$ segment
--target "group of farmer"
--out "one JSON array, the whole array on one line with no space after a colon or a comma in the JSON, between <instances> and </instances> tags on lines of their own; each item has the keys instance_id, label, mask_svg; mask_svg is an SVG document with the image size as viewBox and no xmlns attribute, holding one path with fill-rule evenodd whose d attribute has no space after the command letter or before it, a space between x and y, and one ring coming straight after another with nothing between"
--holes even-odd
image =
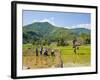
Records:
<instances>
[{"instance_id":1,"label":"group of farmer","mask_svg":"<svg viewBox=\"0 0 100 80\"><path fill-rule=\"evenodd\" d=\"M48 51L48 49L41 47L40 46L40 51L37 47L36 50L36 56L40 55L39 54L39 52L41 56L42 55L49 56ZM51 56L55 56L54 51L53 49L51 52Z\"/></svg>"},{"instance_id":2,"label":"group of farmer","mask_svg":"<svg viewBox=\"0 0 100 80\"><path fill-rule=\"evenodd\" d=\"M42 45L40 48L40 51L37 47L36 50L36 56L38 56L40 52L40 56L41 55L49 56L48 53L48 49L44 48L43 47ZM74 53L76 54L76 50L79 48L77 44L77 39L75 39L72 41ZM51 50L51 56L55 56L55 54L54 50Z\"/></svg>"}]
</instances>

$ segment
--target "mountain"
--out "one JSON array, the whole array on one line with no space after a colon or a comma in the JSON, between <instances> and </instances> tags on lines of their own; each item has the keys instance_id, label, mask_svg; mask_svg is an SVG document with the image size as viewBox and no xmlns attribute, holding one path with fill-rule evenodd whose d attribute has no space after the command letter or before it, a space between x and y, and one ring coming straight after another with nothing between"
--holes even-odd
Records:
<instances>
[{"instance_id":1,"label":"mountain","mask_svg":"<svg viewBox=\"0 0 100 80\"><path fill-rule=\"evenodd\" d=\"M76 29L71 29L71 31L78 34L82 33L86 33L89 34L90 32L90 30L89 29L81 28L74 28Z\"/></svg>"},{"instance_id":2,"label":"mountain","mask_svg":"<svg viewBox=\"0 0 100 80\"><path fill-rule=\"evenodd\" d=\"M48 33L55 28L54 26L47 22L36 22L31 24L30 24L23 27L24 32L31 31L36 32L40 32L42 34L47 34Z\"/></svg>"},{"instance_id":3,"label":"mountain","mask_svg":"<svg viewBox=\"0 0 100 80\"><path fill-rule=\"evenodd\" d=\"M83 33L90 34L90 30L84 28L80 28L70 29L62 27L58 27L53 25L48 22L37 22L24 26L23 27L23 42L25 43L33 41L46 40L52 41L56 41L62 38L62 39L67 40L65 39L70 40L74 38L74 37L78 37L80 33Z\"/></svg>"}]
</instances>

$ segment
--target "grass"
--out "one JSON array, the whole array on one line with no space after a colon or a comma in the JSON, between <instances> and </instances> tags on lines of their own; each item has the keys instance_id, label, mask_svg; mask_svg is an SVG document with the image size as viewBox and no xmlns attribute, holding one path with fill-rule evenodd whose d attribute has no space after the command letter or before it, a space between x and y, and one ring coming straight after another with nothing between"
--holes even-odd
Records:
<instances>
[{"instance_id":1,"label":"grass","mask_svg":"<svg viewBox=\"0 0 100 80\"><path fill-rule=\"evenodd\" d=\"M64 46L59 46L59 47L55 45L50 45L52 46L45 46L46 48L55 49L59 49L61 53L61 58L63 62L65 68L66 67L71 67L78 66L76 67L81 66L90 66L90 59L91 53L90 55L91 51L90 53L91 49L90 51L90 45L85 45L79 46L79 49L77 50L77 54L74 53L73 50L72 46L66 46L62 47ZM35 52L35 50L36 46L32 46L31 44L24 44L23 47L23 65L27 65L32 67L30 68L39 68L46 67L44 68L48 67L46 68L51 67L53 66L51 65L55 65L56 60L53 60L53 57L49 56L50 57L45 58L45 56L40 57L39 55L36 59ZM25 53L26 55L25 51L26 52L25 50L29 49L27 48L32 48L28 51L27 52L29 55L24 56ZM33 55L30 55L31 54ZM36 64L37 63L39 64Z\"/></svg>"}]
</instances>

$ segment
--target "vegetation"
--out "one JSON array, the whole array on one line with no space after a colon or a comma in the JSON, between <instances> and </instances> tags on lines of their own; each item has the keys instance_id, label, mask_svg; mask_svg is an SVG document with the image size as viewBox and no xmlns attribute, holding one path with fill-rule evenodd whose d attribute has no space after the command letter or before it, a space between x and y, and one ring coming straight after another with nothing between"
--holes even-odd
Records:
<instances>
[{"instance_id":1,"label":"vegetation","mask_svg":"<svg viewBox=\"0 0 100 80\"><path fill-rule=\"evenodd\" d=\"M51 24L47 22L36 22L34 23L33 23L29 25L23 26L23 41L24 45L26 43L31 43L35 45L49 45L53 42L56 42L58 46L64 46L69 44L68 42L72 40L76 37L78 40L79 41L83 44L90 44L90 30L82 28L70 29L59 27L54 26Z\"/></svg>"}]
</instances>

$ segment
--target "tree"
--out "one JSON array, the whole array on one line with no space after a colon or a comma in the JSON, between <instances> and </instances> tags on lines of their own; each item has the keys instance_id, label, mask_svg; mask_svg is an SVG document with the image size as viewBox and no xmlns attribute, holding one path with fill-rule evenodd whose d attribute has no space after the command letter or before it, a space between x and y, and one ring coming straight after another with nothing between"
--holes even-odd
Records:
<instances>
[{"instance_id":1,"label":"tree","mask_svg":"<svg viewBox=\"0 0 100 80\"><path fill-rule=\"evenodd\" d=\"M85 39L85 44L90 44L91 42L89 38Z\"/></svg>"},{"instance_id":2,"label":"tree","mask_svg":"<svg viewBox=\"0 0 100 80\"><path fill-rule=\"evenodd\" d=\"M84 45L85 44L90 44L90 34L84 33L80 33L80 35L79 35Z\"/></svg>"},{"instance_id":3,"label":"tree","mask_svg":"<svg viewBox=\"0 0 100 80\"><path fill-rule=\"evenodd\" d=\"M66 41L63 39L59 39L57 42L57 46L66 46Z\"/></svg>"}]
</instances>

